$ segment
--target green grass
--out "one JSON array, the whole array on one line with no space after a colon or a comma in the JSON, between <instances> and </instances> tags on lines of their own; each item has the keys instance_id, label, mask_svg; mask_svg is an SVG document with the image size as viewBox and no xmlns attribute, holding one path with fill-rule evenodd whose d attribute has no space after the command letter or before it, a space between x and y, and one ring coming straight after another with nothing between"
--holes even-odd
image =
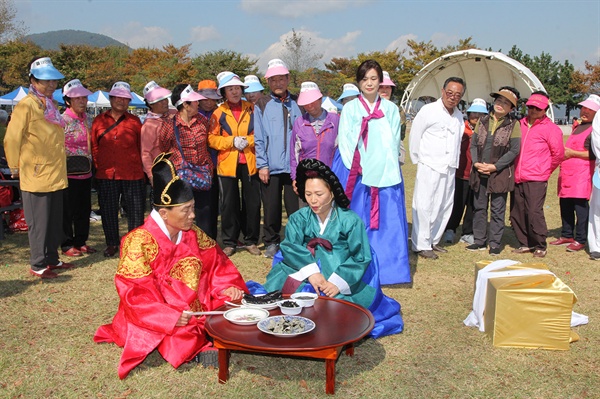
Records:
<instances>
[{"instance_id":1,"label":"green grass","mask_svg":"<svg viewBox=\"0 0 600 399\"><path fill-rule=\"evenodd\" d=\"M118 260L103 258L102 252L74 260L77 268L61 273L61 278L43 282L27 274L29 253L26 233L9 235L0 245L0 398L192 398L201 397L238 398L325 398L325 365L320 361L237 353L231 356L230 379L225 385L217 383L217 371L188 364L175 370L155 351L123 381L118 379L116 370L122 349L112 344L94 344L92 338L97 326L111 321L119 301L112 281ZM405 326L405 333L376 340L366 339L359 344L353 357L341 356L337 364L336 396L348 398L600 398L600 362L599 353L600 331L595 317L600 305L598 266L584 252L567 253L564 248L551 247L545 260L551 270L574 290L579 300L573 310L590 316L590 324L576 328L582 340L572 344L569 351L494 348L487 337L476 329L461 324L471 309L474 261L492 258L485 252L467 252L462 244L455 244L436 261L423 260L411 255L411 263L415 271L414 284L385 287L384 292L401 303ZM231 257L245 278L263 282L270 267L270 260L240 252ZM551 237L559 236L560 226L555 173L550 182L545 210ZM410 222L415 166L405 165L408 217ZM104 241L100 223L93 223L89 244L103 251ZM507 246L499 257L531 262L531 255L513 255ZM507 228L503 242L514 247L516 241L511 230Z\"/></svg>"}]
</instances>

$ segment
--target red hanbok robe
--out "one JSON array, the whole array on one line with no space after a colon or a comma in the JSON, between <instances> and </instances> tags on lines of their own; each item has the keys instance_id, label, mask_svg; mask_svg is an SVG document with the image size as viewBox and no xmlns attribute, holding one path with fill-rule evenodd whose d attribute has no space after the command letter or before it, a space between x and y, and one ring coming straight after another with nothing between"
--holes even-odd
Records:
<instances>
[{"instance_id":1,"label":"red hanbok robe","mask_svg":"<svg viewBox=\"0 0 600 399\"><path fill-rule=\"evenodd\" d=\"M220 294L223 290L233 286L248 292L243 279L238 270L213 240L195 226L190 230L182 232L182 238L178 244L173 244L151 215L146 220L143 226L132 231L123 238L121 248L121 257L115 279L115 283L120 299L118 310L111 324L100 326L93 338L95 342L113 342L124 348L118 368L118 375L122 380L155 349L171 364L176 368L192 359L196 354L212 346L206 338L204 328L205 316L191 318L187 326L179 327L174 326L184 310L197 311L210 311L220 306L229 298Z\"/></svg>"}]
</instances>

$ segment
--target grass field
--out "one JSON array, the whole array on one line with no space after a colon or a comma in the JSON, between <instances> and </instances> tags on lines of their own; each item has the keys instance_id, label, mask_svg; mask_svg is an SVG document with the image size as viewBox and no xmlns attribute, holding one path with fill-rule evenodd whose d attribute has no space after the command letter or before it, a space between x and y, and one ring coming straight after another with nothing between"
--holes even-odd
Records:
<instances>
[{"instance_id":1,"label":"grass field","mask_svg":"<svg viewBox=\"0 0 600 399\"><path fill-rule=\"evenodd\" d=\"M12 234L0 243L0 398L316 398L325 397L325 365L319 361L234 353L231 358L229 382L224 385L217 383L217 371L188 364L175 370L155 352L124 381L117 379L117 368L122 349L113 344L93 344L92 337L98 326L111 321L118 304L113 278L118 260L103 258L104 241L100 223L94 223L88 244L99 249L99 253L74 260L75 268L61 273L60 278L44 282L28 275L28 242L26 233ZM599 264L589 260L586 252L567 253L564 248L551 247L545 260L551 270L575 291L579 299L573 310L590 316L590 324L576 328L581 339L565 351L496 348L478 329L465 327L462 322L472 307L473 263L481 259L492 259L486 252L467 252L462 244L455 244L436 261L422 260L411 254L411 264L415 271L413 285L384 287L384 292L401 302L405 333L376 340L366 339L359 344L353 357L341 356L337 365L336 396L347 398L599 398L600 394L600 330L595 318L600 307ZM270 267L269 259L240 252L231 257L246 279L263 281ZM545 209L551 238L561 234L555 173L550 181ZM513 255L508 247L516 245L513 232L507 227L504 239L506 246L500 257L526 262L532 260L531 255ZM410 222L412 193L416 168L406 164L407 213Z\"/></svg>"}]
</instances>

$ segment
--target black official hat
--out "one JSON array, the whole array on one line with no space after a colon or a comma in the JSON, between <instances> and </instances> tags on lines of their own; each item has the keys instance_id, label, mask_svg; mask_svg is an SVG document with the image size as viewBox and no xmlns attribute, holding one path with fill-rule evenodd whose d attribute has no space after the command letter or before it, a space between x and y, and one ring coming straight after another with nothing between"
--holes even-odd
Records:
<instances>
[{"instance_id":1,"label":"black official hat","mask_svg":"<svg viewBox=\"0 0 600 399\"><path fill-rule=\"evenodd\" d=\"M188 183L180 179L176 172L175 166L170 160L171 153L161 153L155 159L152 167L153 185L153 202L155 206L162 207L171 207L181 205L193 199L194 199L192 188Z\"/></svg>"}]
</instances>

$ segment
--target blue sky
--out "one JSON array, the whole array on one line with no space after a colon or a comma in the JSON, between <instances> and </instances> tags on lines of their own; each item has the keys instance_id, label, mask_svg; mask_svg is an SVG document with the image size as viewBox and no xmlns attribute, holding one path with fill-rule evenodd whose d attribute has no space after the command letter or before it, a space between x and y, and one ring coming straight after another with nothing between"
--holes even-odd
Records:
<instances>
[{"instance_id":1,"label":"blue sky","mask_svg":"<svg viewBox=\"0 0 600 399\"><path fill-rule=\"evenodd\" d=\"M259 60L259 69L264 70L269 59L279 57L284 41L293 28L315 44L315 49L324 55L323 61L327 62L333 57L351 57L361 52L380 51L406 48L406 40L431 41L438 47L458 43L458 39L472 37L478 47L506 53L514 44L529 55L539 55L543 51L551 54L554 59L562 62L567 59L578 68L583 68L585 60L595 63L600 61L600 0L542 0L494 1L487 0L465 1L344 0L198 0L194 1L130 0L14 0L17 11L17 19L23 21L31 34L63 29L73 29L105 34L133 47L160 47L169 43L179 46L192 43L192 55L212 50L227 49L243 53Z\"/></svg>"}]
</instances>

